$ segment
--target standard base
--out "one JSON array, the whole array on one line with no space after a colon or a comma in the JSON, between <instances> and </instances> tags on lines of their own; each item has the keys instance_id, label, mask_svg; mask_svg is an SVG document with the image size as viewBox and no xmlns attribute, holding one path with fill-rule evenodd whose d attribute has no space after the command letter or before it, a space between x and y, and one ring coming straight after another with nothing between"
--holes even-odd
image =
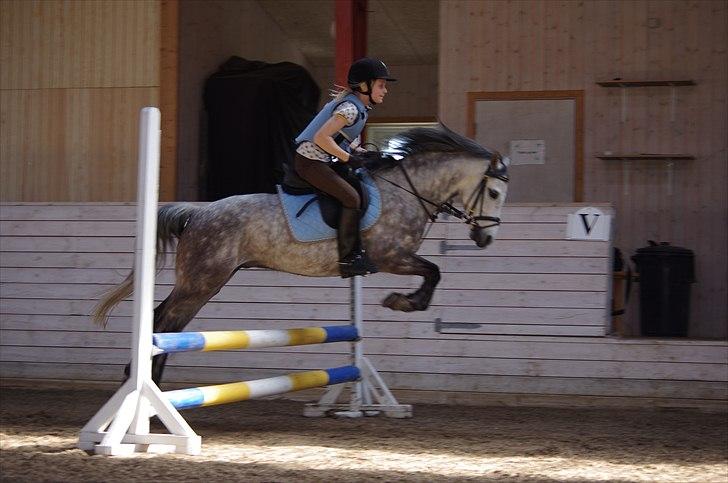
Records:
<instances>
[{"instance_id":1,"label":"standard base","mask_svg":"<svg viewBox=\"0 0 728 483\"><path fill-rule=\"evenodd\" d=\"M117 456L122 455L130 455L136 453L154 453L158 454L173 453L192 455L199 455L201 451L201 438L197 436L186 436L152 433L144 435L136 435L128 434L123 437L121 443L113 445L106 445L100 444L107 433L81 432L77 447L89 453Z\"/></svg>"},{"instance_id":2,"label":"standard base","mask_svg":"<svg viewBox=\"0 0 728 483\"><path fill-rule=\"evenodd\" d=\"M127 381L81 430L77 446L84 451L107 455L127 455L139 452L163 453L170 452L192 455L198 455L201 451L201 439L186 422L153 382L148 378L137 383L133 378ZM149 433L149 418L155 413L171 434L161 434Z\"/></svg>"},{"instance_id":3,"label":"standard base","mask_svg":"<svg viewBox=\"0 0 728 483\"><path fill-rule=\"evenodd\" d=\"M398 418L412 418L412 406L399 404L367 357L362 357L360 366L361 380L351 385L344 385L330 386L317 403L310 403L305 405L303 415L307 417L315 417L334 416L354 418L366 416L376 416L382 413L387 417ZM350 399L348 403L337 403L345 386L350 386Z\"/></svg>"}]
</instances>

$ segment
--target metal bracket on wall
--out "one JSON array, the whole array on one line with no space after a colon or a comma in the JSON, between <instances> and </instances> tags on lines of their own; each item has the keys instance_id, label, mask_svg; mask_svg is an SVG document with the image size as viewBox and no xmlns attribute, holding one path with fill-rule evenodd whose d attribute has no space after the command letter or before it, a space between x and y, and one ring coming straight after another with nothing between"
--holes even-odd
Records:
<instances>
[{"instance_id":1,"label":"metal bracket on wall","mask_svg":"<svg viewBox=\"0 0 728 483\"><path fill-rule=\"evenodd\" d=\"M435 331L438 333L442 333L442 329L469 329L480 328L483 324L464 323L444 322L443 323L441 318L435 318L434 325Z\"/></svg>"}]
</instances>

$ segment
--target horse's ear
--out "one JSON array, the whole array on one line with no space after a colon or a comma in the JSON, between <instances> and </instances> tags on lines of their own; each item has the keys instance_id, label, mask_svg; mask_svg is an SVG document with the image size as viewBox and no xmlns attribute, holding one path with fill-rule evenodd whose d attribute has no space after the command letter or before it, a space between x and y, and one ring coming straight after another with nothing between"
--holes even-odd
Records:
<instances>
[{"instance_id":1,"label":"horse's ear","mask_svg":"<svg viewBox=\"0 0 728 483\"><path fill-rule=\"evenodd\" d=\"M511 163L511 161L509 157L507 156L502 159L502 163L507 167L509 167Z\"/></svg>"},{"instance_id":2,"label":"horse's ear","mask_svg":"<svg viewBox=\"0 0 728 483\"><path fill-rule=\"evenodd\" d=\"M502 162L502 157L500 153L496 151L495 151L492 156L490 162L490 167L495 170L499 169L499 163Z\"/></svg>"}]
</instances>

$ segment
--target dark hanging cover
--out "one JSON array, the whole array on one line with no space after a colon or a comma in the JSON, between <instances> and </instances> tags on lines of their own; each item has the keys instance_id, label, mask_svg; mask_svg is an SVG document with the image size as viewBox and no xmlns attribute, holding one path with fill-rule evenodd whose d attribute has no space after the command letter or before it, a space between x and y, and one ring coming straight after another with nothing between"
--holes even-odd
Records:
<instances>
[{"instance_id":1,"label":"dark hanging cover","mask_svg":"<svg viewBox=\"0 0 728 483\"><path fill-rule=\"evenodd\" d=\"M283 164L292 160L294 149L293 140L316 114L320 96L320 89L306 69L291 62L271 64L259 61L252 61L233 56L207 79L204 89L204 103L208 118L207 134L208 156L204 198L209 201L239 194L265 192L274 193L276 184L283 178Z\"/></svg>"}]
</instances>

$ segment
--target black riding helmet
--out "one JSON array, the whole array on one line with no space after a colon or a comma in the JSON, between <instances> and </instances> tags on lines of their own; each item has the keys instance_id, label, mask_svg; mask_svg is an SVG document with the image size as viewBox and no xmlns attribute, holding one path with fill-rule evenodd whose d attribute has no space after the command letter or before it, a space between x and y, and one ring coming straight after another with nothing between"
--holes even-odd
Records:
<instances>
[{"instance_id":1,"label":"black riding helmet","mask_svg":"<svg viewBox=\"0 0 728 483\"><path fill-rule=\"evenodd\" d=\"M391 77L387 67L381 60L370 58L363 58L354 62L351 66L348 72L348 77L347 81L352 90L368 95L373 104L375 103L371 97L372 87L372 81L376 79L384 79L388 81L396 81L396 79ZM365 83L367 87L366 92L361 89L360 83Z\"/></svg>"}]
</instances>

